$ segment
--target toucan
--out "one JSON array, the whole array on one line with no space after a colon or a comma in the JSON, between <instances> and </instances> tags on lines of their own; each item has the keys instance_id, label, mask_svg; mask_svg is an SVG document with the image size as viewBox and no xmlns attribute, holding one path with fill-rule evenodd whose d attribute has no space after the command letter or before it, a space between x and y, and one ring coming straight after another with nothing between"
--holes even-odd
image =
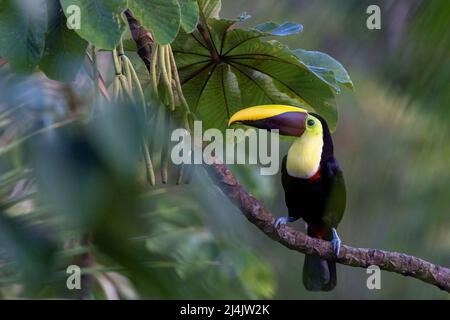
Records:
<instances>
[{"instance_id":1,"label":"toucan","mask_svg":"<svg viewBox=\"0 0 450 320\"><path fill-rule=\"evenodd\" d=\"M343 173L334 155L333 143L328 125L324 118L317 114L295 106L279 105L263 105L243 109L232 115L229 121L229 125L237 123L271 131L277 129L280 135L291 136L295 138L282 162L282 184L285 194L285 200L289 215L275 219L275 227L278 228L282 225L302 218L307 223L307 234L312 237L330 241L337 258L339 254L341 242L336 229L342 218L346 205L346 191ZM305 255L303 271L303 283L306 289L312 291L330 291L337 285L336 262L320 259L316 254Z\"/></svg>"}]
</instances>

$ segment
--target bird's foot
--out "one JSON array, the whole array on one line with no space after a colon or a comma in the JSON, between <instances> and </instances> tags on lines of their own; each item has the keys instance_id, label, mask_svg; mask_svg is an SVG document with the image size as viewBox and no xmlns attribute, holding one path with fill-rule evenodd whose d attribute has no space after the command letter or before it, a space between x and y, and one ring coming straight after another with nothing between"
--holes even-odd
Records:
<instances>
[{"instance_id":1,"label":"bird's foot","mask_svg":"<svg viewBox=\"0 0 450 320\"><path fill-rule=\"evenodd\" d=\"M332 238L331 242L333 250L336 256L337 257L338 257L340 252L341 240L339 237L337 232L335 228L333 228L332 231Z\"/></svg>"},{"instance_id":2,"label":"bird's foot","mask_svg":"<svg viewBox=\"0 0 450 320\"><path fill-rule=\"evenodd\" d=\"M275 228L277 228L288 223L289 222L294 222L296 219L293 217L288 216L284 216L276 219L275 224L274 223Z\"/></svg>"}]
</instances>

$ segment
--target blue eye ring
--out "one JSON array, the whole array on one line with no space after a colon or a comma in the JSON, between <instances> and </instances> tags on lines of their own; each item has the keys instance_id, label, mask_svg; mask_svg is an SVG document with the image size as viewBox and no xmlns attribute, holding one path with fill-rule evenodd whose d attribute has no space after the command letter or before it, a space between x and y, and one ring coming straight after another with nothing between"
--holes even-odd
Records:
<instances>
[{"instance_id":1,"label":"blue eye ring","mask_svg":"<svg viewBox=\"0 0 450 320\"><path fill-rule=\"evenodd\" d=\"M312 119L308 119L307 121L307 125L311 127L315 125L315 121Z\"/></svg>"}]
</instances>

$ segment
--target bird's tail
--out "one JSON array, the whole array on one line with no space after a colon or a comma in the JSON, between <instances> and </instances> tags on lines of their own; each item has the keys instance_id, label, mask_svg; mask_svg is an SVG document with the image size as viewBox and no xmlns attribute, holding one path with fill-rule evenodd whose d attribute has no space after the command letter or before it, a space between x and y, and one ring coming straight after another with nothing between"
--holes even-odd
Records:
<instances>
[{"instance_id":1,"label":"bird's tail","mask_svg":"<svg viewBox=\"0 0 450 320\"><path fill-rule=\"evenodd\" d=\"M306 289L310 291L330 291L336 286L337 282L336 267L336 263L329 261L320 259L318 255L313 254L311 255L305 255L304 265L303 270L303 283ZM313 228L308 227L308 235L317 238L322 238L322 233L317 231Z\"/></svg>"}]
</instances>

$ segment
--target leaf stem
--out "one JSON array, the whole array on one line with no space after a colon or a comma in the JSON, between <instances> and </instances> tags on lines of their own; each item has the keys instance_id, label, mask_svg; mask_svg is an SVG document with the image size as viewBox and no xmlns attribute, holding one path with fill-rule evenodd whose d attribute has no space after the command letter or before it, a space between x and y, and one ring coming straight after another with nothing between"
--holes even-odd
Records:
<instances>
[{"instance_id":1,"label":"leaf stem","mask_svg":"<svg viewBox=\"0 0 450 320\"><path fill-rule=\"evenodd\" d=\"M215 63L220 63L221 59L218 51L212 39L211 32L208 26L208 22L206 17L198 0L197 1L198 5L200 9L200 17L201 23L198 23L197 28L197 29L204 40L210 52L212 59Z\"/></svg>"}]
</instances>

